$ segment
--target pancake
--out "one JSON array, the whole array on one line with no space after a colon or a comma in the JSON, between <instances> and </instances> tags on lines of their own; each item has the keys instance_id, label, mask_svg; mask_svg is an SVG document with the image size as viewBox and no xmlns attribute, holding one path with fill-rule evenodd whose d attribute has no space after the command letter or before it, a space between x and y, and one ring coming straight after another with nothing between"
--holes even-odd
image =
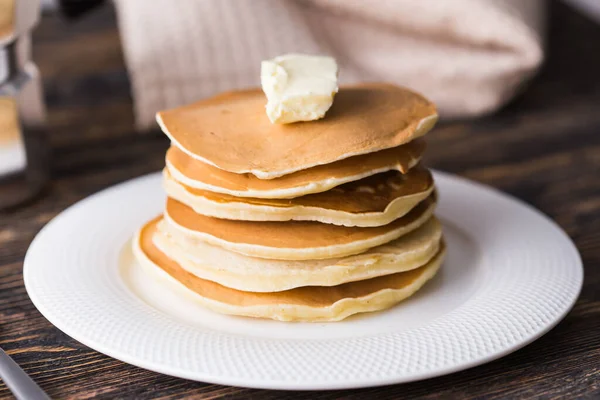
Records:
<instances>
[{"instance_id":1,"label":"pancake","mask_svg":"<svg viewBox=\"0 0 600 400\"><path fill-rule=\"evenodd\" d=\"M191 242L201 241L249 256L264 258L286 260L310 260L341 257L360 253L370 248L381 245L396 239L416 229L427 221L431 216L435 207L435 196L432 195L420 203L407 214L387 225L376 227L349 227L302 221L268 222L243 221L220 219L199 214L189 207L171 198L167 199L164 215L166 231L174 230L187 236Z\"/></svg>"},{"instance_id":2,"label":"pancake","mask_svg":"<svg viewBox=\"0 0 600 400\"><path fill-rule=\"evenodd\" d=\"M167 169L176 180L190 187L240 197L248 197L274 199L299 197L307 194L323 192L339 185L357 180L380 173L393 170L405 173L418 163L425 148L425 140L416 140L407 144L378 152L351 157L329 164L314 167L269 180L260 179L251 174L237 174L221 170L208 164L196 160L174 146L168 150L166 158Z\"/></svg>"},{"instance_id":3,"label":"pancake","mask_svg":"<svg viewBox=\"0 0 600 400\"><path fill-rule=\"evenodd\" d=\"M155 232L157 220L153 220L142 228L133 241L133 249L137 259L145 271L164 281L207 308L221 313L286 321L339 321L353 314L380 310L391 307L414 293L436 274L445 256L445 247L443 243L439 252L424 266L408 271L330 287L309 286L271 293L257 293L241 291L229 288L208 280L202 279L186 271L178 264L169 258L154 245L152 238Z\"/></svg>"},{"instance_id":4,"label":"pancake","mask_svg":"<svg viewBox=\"0 0 600 400\"><path fill-rule=\"evenodd\" d=\"M212 217L228 219L254 221L314 221L338 225L367 227L385 225L404 215L433 192L433 177L425 168L417 167L404 174L393 171L372 176L336 187L328 191L289 199L272 199L241 198L188 187L176 181L165 168L163 186L168 196L192 208L195 212Z\"/></svg>"},{"instance_id":5,"label":"pancake","mask_svg":"<svg viewBox=\"0 0 600 400\"><path fill-rule=\"evenodd\" d=\"M441 225L433 216L429 221L414 231L385 245L373 248L361 254L334 259L297 261L269 260L245 256L202 242L189 243L186 236L176 233L172 236L163 233L164 221L158 223L156 232L153 236L153 243L165 255L179 264L182 268L198 277L216 282L227 287L250 292L270 292L281 291L304 286L333 286L348 282L369 279L374 277L407 271L423 266L438 252L442 234Z\"/></svg>"},{"instance_id":6,"label":"pancake","mask_svg":"<svg viewBox=\"0 0 600 400\"><path fill-rule=\"evenodd\" d=\"M157 121L174 145L195 159L236 174L250 173L262 179L271 179L319 165L328 164L353 156L375 152L405 144L427 133L433 126L438 118L435 106L423 97L407 89L392 85L372 83L341 88L325 118L315 121L286 124L271 124L265 112L266 99L261 89L254 89L224 93L202 101L158 113Z\"/></svg>"}]
</instances>

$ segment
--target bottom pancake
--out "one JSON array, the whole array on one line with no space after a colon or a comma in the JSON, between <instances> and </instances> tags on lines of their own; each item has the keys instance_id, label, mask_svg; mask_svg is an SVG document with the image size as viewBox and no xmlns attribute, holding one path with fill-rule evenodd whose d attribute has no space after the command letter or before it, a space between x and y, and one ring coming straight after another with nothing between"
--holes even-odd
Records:
<instances>
[{"instance_id":1,"label":"bottom pancake","mask_svg":"<svg viewBox=\"0 0 600 400\"><path fill-rule=\"evenodd\" d=\"M440 250L428 263L419 268L408 271L330 287L309 286L271 293L260 293L246 292L226 287L214 282L200 278L187 271L160 251L154 244L152 238L156 230L156 225L159 219L155 219L141 228L133 242L133 251L141 265L147 272L169 281L178 283L180 288L202 305L214 311L227 314L288 321L338 321L357 313L382 310L390 307L413 294L436 274L445 256L445 247L442 242Z\"/></svg>"}]
</instances>

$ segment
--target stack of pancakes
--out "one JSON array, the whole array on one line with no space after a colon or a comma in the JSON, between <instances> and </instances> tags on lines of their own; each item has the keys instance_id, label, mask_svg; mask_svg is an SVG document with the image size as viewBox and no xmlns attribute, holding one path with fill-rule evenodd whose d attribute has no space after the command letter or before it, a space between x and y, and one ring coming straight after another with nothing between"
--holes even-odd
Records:
<instances>
[{"instance_id":1,"label":"stack of pancakes","mask_svg":"<svg viewBox=\"0 0 600 400\"><path fill-rule=\"evenodd\" d=\"M437 272L444 256L444 246L440 224L433 215L436 199L431 173L419 164L425 146L422 137L437 121L436 107L419 95L403 88L381 83L341 88L325 118L317 121L280 125L271 124L264 111L265 99L261 90L230 92L186 106L158 113L157 120L173 146L167 151L164 184L168 197L163 215L143 226L133 245L140 264L168 280L179 282L181 288L206 307L223 313L280 320L315 321L336 321L356 313L375 311L390 307L414 293Z\"/></svg>"}]
</instances>

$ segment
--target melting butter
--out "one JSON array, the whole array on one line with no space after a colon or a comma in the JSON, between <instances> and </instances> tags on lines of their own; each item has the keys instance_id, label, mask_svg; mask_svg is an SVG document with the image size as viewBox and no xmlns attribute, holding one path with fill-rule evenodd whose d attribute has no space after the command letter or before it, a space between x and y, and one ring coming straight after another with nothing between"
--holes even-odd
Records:
<instances>
[{"instance_id":1,"label":"melting butter","mask_svg":"<svg viewBox=\"0 0 600 400\"><path fill-rule=\"evenodd\" d=\"M266 113L272 123L284 124L302 121L310 121L323 118L331 106L335 95L338 91L337 77L338 73L338 67L336 62L332 57L295 54L286 54L261 63L261 84L268 101L266 107Z\"/></svg>"}]
</instances>

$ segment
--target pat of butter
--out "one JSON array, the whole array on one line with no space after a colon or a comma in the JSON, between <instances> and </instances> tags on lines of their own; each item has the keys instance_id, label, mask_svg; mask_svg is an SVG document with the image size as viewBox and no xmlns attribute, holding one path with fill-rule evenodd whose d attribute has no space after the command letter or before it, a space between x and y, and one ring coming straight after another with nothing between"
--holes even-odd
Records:
<instances>
[{"instance_id":1,"label":"pat of butter","mask_svg":"<svg viewBox=\"0 0 600 400\"><path fill-rule=\"evenodd\" d=\"M331 57L296 54L286 54L261 63L261 80L262 88L267 98L266 113L272 123L285 124L300 121L310 121L322 118L332 105L334 97L338 90L337 80L338 70L336 61Z\"/></svg>"}]
</instances>

